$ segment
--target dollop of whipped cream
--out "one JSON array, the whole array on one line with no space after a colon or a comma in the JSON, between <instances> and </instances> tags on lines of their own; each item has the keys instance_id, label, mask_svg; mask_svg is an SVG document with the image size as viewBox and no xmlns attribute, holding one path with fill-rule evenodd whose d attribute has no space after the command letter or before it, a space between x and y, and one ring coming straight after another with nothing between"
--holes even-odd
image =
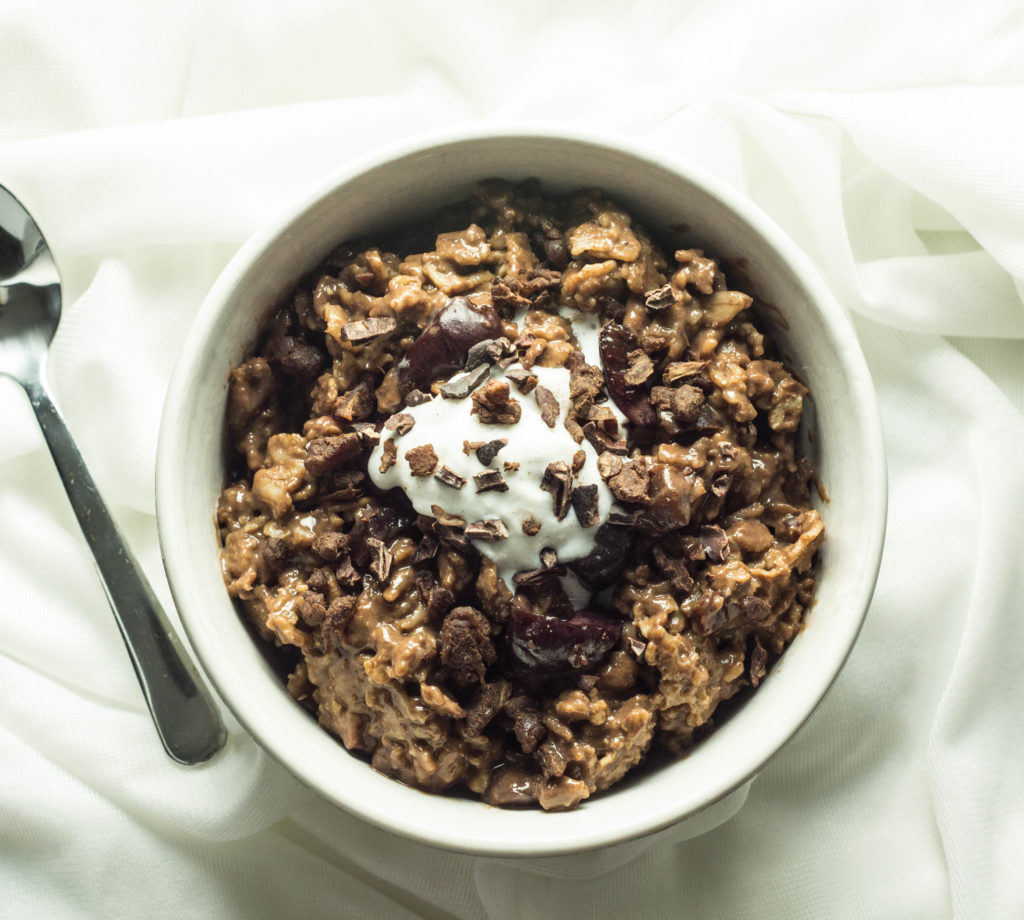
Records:
<instances>
[{"instance_id":1,"label":"dollop of whipped cream","mask_svg":"<svg viewBox=\"0 0 1024 920\"><path fill-rule=\"evenodd\" d=\"M594 549L597 529L607 517L614 498L598 471L598 453L588 441L577 443L564 425L570 406L570 372L564 368L532 367L528 372L537 378L537 387L524 395L501 367L493 365L479 387L491 380L505 381L522 410L518 421L509 425L482 422L471 396L450 399L441 395L403 410L411 419L389 431L387 425L368 462L369 475L380 489L402 488L418 513L434 517L438 508L467 522L466 535L481 553L494 561L499 575L512 591L514 574L544 567L541 551L553 549L560 564L584 557ZM577 501L559 504L549 465L561 463L572 472L568 487L579 491ZM432 472L423 476L424 465L408 458L409 451L430 446L438 460ZM550 406L543 413L537 389L548 390L557 403L557 416ZM500 521L503 527L475 537L473 524ZM571 575L565 588L579 597L581 587ZM394 438L394 463L385 460L388 439ZM494 452L473 445L489 445L504 438L508 441ZM497 481L498 473L508 490L486 486ZM524 370L516 363L508 371L521 376ZM448 384L458 384L465 372L453 376Z\"/></svg>"}]
</instances>

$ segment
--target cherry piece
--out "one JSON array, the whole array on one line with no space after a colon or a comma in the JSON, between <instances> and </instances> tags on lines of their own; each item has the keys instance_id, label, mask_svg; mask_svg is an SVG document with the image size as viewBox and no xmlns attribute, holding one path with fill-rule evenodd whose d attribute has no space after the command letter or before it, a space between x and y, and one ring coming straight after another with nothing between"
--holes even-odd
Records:
<instances>
[{"instance_id":1,"label":"cherry piece","mask_svg":"<svg viewBox=\"0 0 1024 920\"><path fill-rule=\"evenodd\" d=\"M636 337L631 330L620 324L609 322L602 326L599 337L599 348L608 394L630 422L633 439L637 441L647 441L652 438L658 422L657 416L650 404L648 386L628 384L624 378L629 368L628 355L638 348Z\"/></svg>"},{"instance_id":2,"label":"cherry piece","mask_svg":"<svg viewBox=\"0 0 1024 920\"><path fill-rule=\"evenodd\" d=\"M618 641L621 633L621 623L600 610L578 610L567 620L535 613L525 605L512 604L507 631L513 654L520 663L533 670L550 673L585 668L597 664Z\"/></svg>"},{"instance_id":3,"label":"cherry piece","mask_svg":"<svg viewBox=\"0 0 1024 920\"><path fill-rule=\"evenodd\" d=\"M456 297L440 310L429 325L420 333L398 365L398 378L402 392L407 393L414 389L428 391L433 382L450 376L464 367L470 347L482 341L499 337L502 331L500 319L496 310L492 306L474 304L464 297Z\"/></svg>"}]
</instances>

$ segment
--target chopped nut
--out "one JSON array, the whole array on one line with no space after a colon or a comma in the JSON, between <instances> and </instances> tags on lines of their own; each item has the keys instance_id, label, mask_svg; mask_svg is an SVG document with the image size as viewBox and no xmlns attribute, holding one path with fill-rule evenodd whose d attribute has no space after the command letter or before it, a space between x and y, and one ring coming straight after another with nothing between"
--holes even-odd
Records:
<instances>
[{"instance_id":1,"label":"chopped nut","mask_svg":"<svg viewBox=\"0 0 1024 920\"><path fill-rule=\"evenodd\" d=\"M394 331L398 325L394 317L371 317L366 319L347 323L341 327L340 334L342 339L352 344L362 344Z\"/></svg>"},{"instance_id":2,"label":"chopped nut","mask_svg":"<svg viewBox=\"0 0 1024 920\"><path fill-rule=\"evenodd\" d=\"M402 412L393 415L385 421L383 428L389 431L395 431L397 435L403 435L409 432L415 424L415 419L408 413Z\"/></svg>"},{"instance_id":3,"label":"chopped nut","mask_svg":"<svg viewBox=\"0 0 1024 920\"><path fill-rule=\"evenodd\" d=\"M451 514L446 511L440 505L432 504L431 511L437 522L443 526L459 529L465 528L466 524L465 519L457 515Z\"/></svg>"},{"instance_id":4,"label":"chopped nut","mask_svg":"<svg viewBox=\"0 0 1024 920\"><path fill-rule=\"evenodd\" d=\"M468 455L484 445L486 443L482 441L477 441L463 440L463 453Z\"/></svg>"},{"instance_id":5,"label":"chopped nut","mask_svg":"<svg viewBox=\"0 0 1024 920\"><path fill-rule=\"evenodd\" d=\"M477 414L482 424L513 424L518 422L521 416L521 407L519 402L510 395L510 389L507 381L491 380L473 393L472 398L474 406L470 414Z\"/></svg>"},{"instance_id":6,"label":"chopped nut","mask_svg":"<svg viewBox=\"0 0 1024 920\"><path fill-rule=\"evenodd\" d=\"M326 562L335 562L348 547L349 538L345 534L334 532L329 532L316 535L313 541L311 550Z\"/></svg>"},{"instance_id":7,"label":"chopped nut","mask_svg":"<svg viewBox=\"0 0 1024 920\"><path fill-rule=\"evenodd\" d=\"M540 410L541 418L549 428L553 429L557 422L560 412L559 404L553 393L548 389L541 385L537 385L535 389L535 397Z\"/></svg>"},{"instance_id":8,"label":"chopped nut","mask_svg":"<svg viewBox=\"0 0 1024 920\"><path fill-rule=\"evenodd\" d=\"M603 478L607 479L618 474L622 469L623 465L623 461L621 457L608 451L599 454L598 463L598 472Z\"/></svg>"},{"instance_id":9,"label":"chopped nut","mask_svg":"<svg viewBox=\"0 0 1024 920\"><path fill-rule=\"evenodd\" d=\"M464 532L467 537L473 537L488 542L495 542L506 539L509 535L506 527L500 519L493 519L473 522L467 525Z\"/></svg>"},{"instance_id":10,"label":"chopped nut","mask_svg":"<svg viewBox=\"0 0 1024 920\"><path fill-rule=\"evenodd\" d=\"M627 384L634 386L638 386L646 381L654 371L654 366L649 356L643 350L637 349L627 354L628 367L624 375L624 379Z\"/></svg>"},{"instance_id":11,"label":"chopped nut","mask_svg":"<svg viewBox=\"0 0 1024 920\"><path fill-rule=\"evenodd\" d=\"M371 562L370 567L371 571L382 584L387 582L391 569L394 557L385 546L382 540L368 536L367 543L374 552L374 556Z\"/></svg>"},{"instance_id":12,"label":"chopped nut","mask_svg":"<svg viewBox=\"0 0 1024 920\"><path fill-rule=\"evenodd\" d=\"M412 407L422 405L429 402L433 399L432 395L424 392L418 389L413 389L406 395L405 400L407 406Z\"/></svg>"},{"instance_id":13,"label":"chopped nut","mask_svg":"<svg viewBox=\"0 0 1024 920\"><path fill-rule=\"evenodd\" d=\"M539 555L543 568L550 569L558 565L557 551L551 547L546 547L541 550Z\"/></svg>"},{"instance_id":14,"label":"chopped nut","mask_svg":"<svg viewBox=\"0 0 1024 920\"><path fill-rule=\"evenodd\" d=\"M676 299L670 284L666 284L660 288L649 291L645 295L645 305L648 310L659 311L664 309L672 305Z\"/></svg>"},{"instance_id":15,"label":"chopped nut","mask_svg":"<svg viewBox=\"0 0 1024 920\"><path fill-rule=\"evenodd\" d=\"M409 465L412 476L427 477L432 474L438 463L438 457L432 444L427 444L412 448L405 453L405 458Z\"/></svg>"},{"instance_id":16,"label":"chopped nut","mask_svg":"<svg viewBox=\"0 0 1024 920\"><path fill-rule=\"evenodd\" d=\"M467 484L467 479L446 466L442 466L436 473L436 478L447 486L457 489L461 489Z\"/></svg>"},{"instance_id":17,"label":"chopped nut","mask_svg":"<svg viewBox=\"0 0 1024 920\"><path fill-rule=\"evenodd\" d=\"M518 471L521 465L519 461L504 461L503 467L506 472L513 472Z\"/></svg>"},{"instance_id":18,"label":"chopped nut","mask_svg":"<svg viewBox=\"0 0 1024 920\"><path fill-rule=\"evenodd\" d=\"M646 466L641 462L631 461L624 464L622 470L610 479L608 485L612 492L620 501L636 503L641 503L647 501L647 491L650 480L650 475Z\"/></svg>"},{"instance_id":19,"label":"chopped nut","mask_svg":"<svg viewBox=\"0 0 1024 920\"><path fill-rule=\"evenodd\" d=\"M675 362L668 364L663 372L663 378L665 382L670 384L682 379L696 375L709 365L710 361L687 361L685 362Z\"/></svg>"},{"instance_id":20,"label":"chopped nut","mask_svg":"<svg viewBox=\"0 0 1024 920\"><path fill-rule=\"evenodd\" d=\"M541 529L542 524L531 515L530 515L522 521L521 528L528 536L535 536Z\"/></svg>"},{"instance_id":21,"label":"chopped nut","mask_svg":"<svg viewBox=\"0 0 1024 920\"><path fill-rule=\"evenodd\" d=\"M384 473L397 462L397 447L394 438L389 438L383 444L381 448L381 459L379 467L379 472Z\"/></svg>"},{"instance_id":22,"label":"chopped nut","mask_svg":"<svg viewBox=\"0 0 1024 920\"><path fill-rule=\"evenodd\" d=\"M574 453L572 460L571 469L574 474L579 473L586 461L586 454L584 450L579 450Z\"/></svg>"},{"instance_id":23,"label":"chopped nut","mask_svg":"<svg viewBox=\"0 0 1024 920\"><path fill-rule=\"evenodd\" d=\"M476 492L479 493L493 491L507 492L509 487L500 471L489 469L473 475L473 479L476 486Z\"/></svg>"},{"instance_id":24,"label":"chopped nut","mask_svg":"<svg viewBox=\"0 0 1024 920\"><path fill-rule=\"evenodd\" d=\"M352 433L347 433L342 435L316 438L308 442L306 449L305 468L313 476L323 476L359 454L361 447L359 435Z\"/></svg>"},{"instance_id":25,"label":"chopped nut","mask_svg":"<svg viewBox=\"0 0 1024 920\"><path fill-rule=\"evenodd\" d=\"M527 370L514 368L506 371L505 377L512 380L515 384L519 392L523 395L527 395L537 386L538 380L537 376L528 372Z\"/></svg>"},{"instance_id":26,"label":"chopped nut","mask_svg":"<svg viewBox=\"0 0 1024 920\"><path fill-rule=\"evenodd\" d=\"M344 421L365 421L372 416L376 408L376 403L373 391L366 382L363 382L336 399L333 405L332 412L338 418Z\"/></svg>"}]
</instances>

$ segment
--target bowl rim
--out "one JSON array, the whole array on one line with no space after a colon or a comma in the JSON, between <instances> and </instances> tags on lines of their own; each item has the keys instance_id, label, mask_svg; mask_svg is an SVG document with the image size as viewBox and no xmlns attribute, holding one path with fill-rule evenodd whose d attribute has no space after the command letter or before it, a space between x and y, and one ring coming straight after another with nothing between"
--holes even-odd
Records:
<instances>
[{"instance_id":1,"label":"bowl rim","mask_svg":"<svg viewBox=\"0 0 1024 920\"><path fill-rule=\"evenodd\" d=\"M883 551L888 503L887 469L882 426L874 386L850 317L833 295L810 257L759 207L724 180L683 157L667 155L638 142L612 134L557 123L521 121L485 122L426 131L377 147L333 169L284 206L243 243L215 281L195 315L183 343L167 389L158 438L156 470L156 508L161 557L183 629L205 675L245 731L296 779L331 803L383 829L441 849L484 856L527 857L556 856L598 849L655 833L702 813L751 780L804 725L836 680L850 654L864 622L876 584ZM578 839L555 835L512 847L495 836L484 839L455 826L409 827L398 825L370 803L350 801L321 787L262 727L255 725L231 686L225 690L218 659L208 654L205 637L184 596L189 574L177 528L168 525L176 509L173 449L181 420L189 418L185 397L188 382L196 371L208 333L235 289L262 252L280 243L290 227L305 218L323 198L371 170L438 147L503 139L519 142L552 140L600 148L659 167L700 188L751 228L785 264L802 285L830 334L845 345L841 350L844 372L856 397L850 407L866 439L863 452L874 488L868 546L861 547L866 565L855 592L846 599L849 612L840 622L845 628L836 641L837 653L827 676L785 720L785 727L737 772L724 772L721 783L695 806L680 810L668 807L663 818L623 826L616 823L605 832Z\"/></svg>"}]
</instances>

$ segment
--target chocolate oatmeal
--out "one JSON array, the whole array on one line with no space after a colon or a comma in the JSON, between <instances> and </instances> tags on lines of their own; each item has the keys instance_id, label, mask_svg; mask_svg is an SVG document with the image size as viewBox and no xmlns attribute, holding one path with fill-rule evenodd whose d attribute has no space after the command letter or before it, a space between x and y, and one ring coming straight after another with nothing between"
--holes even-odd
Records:
<instances>
[{"instance_id":1,"label":"chocolate oatmeal","mask_svg":"<svg viewBox=\"0 0 1024 920\"><path fill-rule=\"evenodd\" d=\"M696 248L667 253L620 208L597 193L545 196L537 184L488 181L431 225L389 240L340 247L268 317L252 355L231 374L227 425L238 456L218 505L224 579L248 622L290 660L287 688L349 750L363 753L377 770L418 788L469 793L493 805L566 809L611 786L657 751L681 755L711 729L719 704L759 685L800 628L814 591L823 523L811 504L812 471L796 447L806 389L783 364L760 329L748 293L730 289L720 263Z\"/></svg>"}]
</instances>

